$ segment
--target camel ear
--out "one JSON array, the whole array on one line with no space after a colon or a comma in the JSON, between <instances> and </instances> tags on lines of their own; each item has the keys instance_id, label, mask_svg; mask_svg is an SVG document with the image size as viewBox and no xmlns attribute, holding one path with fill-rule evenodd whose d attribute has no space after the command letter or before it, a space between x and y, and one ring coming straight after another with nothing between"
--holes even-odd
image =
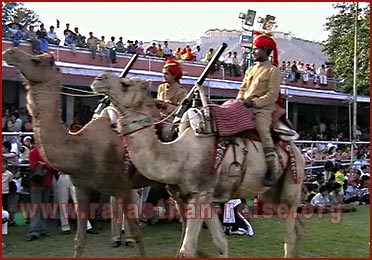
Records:
<instances>
[{"instance_id":1,"label":"camel ear","mask_svg":"<svg viewBox=\"0 0 372 260\"><path fill-rule=\"evenodd\" d=\"M149 80L145 80L141 86L142 89L146 90L150 88L151 86L151 81Z\"/></svg>"}]
</instances>

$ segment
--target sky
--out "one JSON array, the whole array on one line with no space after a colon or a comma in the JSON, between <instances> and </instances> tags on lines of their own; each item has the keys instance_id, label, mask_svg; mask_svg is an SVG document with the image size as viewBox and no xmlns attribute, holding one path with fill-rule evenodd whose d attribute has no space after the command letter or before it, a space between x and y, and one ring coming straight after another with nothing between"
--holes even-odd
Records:
<instances>
[{"instance_id":1,"label":"sky","mask_svg":"<svg viewBox=\"0 0 372 260\"><path fill-rule=\"evenodd\" d=\"M258 2L163 2L152 3L146 2L141 3L137 2L83 2L49 2L27 2L24 6L36 12L47 29L52 25L56 26L56 19L59 19L61 28L57 30L57 34L61 37L66 23L70 23L70 29L78 27L81 34L87 36L91 30L97 38L103 35L108 39L112 36L118 37L122 36L124 41L129 39L146 41L159 40L193 41L199 39L208 29L230 29L242 30L241 21L238 17L240 12L245 12L249 9L257 11L256 18L264 17L268 14L275 16L278 26L277 31L290 32L295 36L302 39L320 41L327 39L328 34L324 29L326 18L336 13L330 2L302 2L294 3L284 2L280 3Z\"/></svg>"}]
</instances>

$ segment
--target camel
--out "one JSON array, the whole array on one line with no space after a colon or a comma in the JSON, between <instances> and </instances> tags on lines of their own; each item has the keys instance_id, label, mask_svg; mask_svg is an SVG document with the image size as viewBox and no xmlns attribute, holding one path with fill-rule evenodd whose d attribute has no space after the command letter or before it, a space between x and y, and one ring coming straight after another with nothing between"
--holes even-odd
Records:
<instances>
[{"instance_id":1,"label":"camel","mask_svg":"<svg viewBox=\"0 0 372 260\"><path fill-rule=\"evenodd\" d=\"M198 238L203 220L207 223L215 245L221 257L228 257L228 247L226 239L222 231L222 227L216 216L213 206L213 202L224 202L232 198L248 198L261 193L266 201L279 202L288 207L289 216L287 220L284 248L284 257L297 257L297 249L302 236L303 224L296 212L301 200L302 185L305 174L304 169L305 162L301 153L293 143L289 144L293 151L297 170L297 181L294 181L288 155L282 148L277 147L282 162L283 170L275 188L263 187L263 179L267 168L264 158L263 148L260 142L238 137L234 139L235 152L232 145L228 146L226 153L217 169L215 169L215 160L217 137L212 135L201 137L197 137L190 127L181 132L176 140L166 143L161 142L155 134L153 127L156 123L150 113L155 105L153 100L149 94L149 82L138 78L122 79L115 75L104 73L97 77L90 87L97 93L106 94L119 113L118 126L118 131L126 137L126 143L130 152L131 160L141 173L149 179L169 185L171 192L184 203L185 207L180 209L184 222L181 244L178 251L178 257L195 257ZM212 209L210 214L204 212L204 207Z\"/></svg>"},{"instance_id":2,"label":"camel","mask_svg":"<svg viewBox=\"0 0 372 260\"><path fill-rule=\"evenodd\" d=\"M75 238L74 257L81 257L87 240L86 223L88 218L80 216L89 213L89 194L94 190L123 199L123 204L128 205L131 201L131 189L148 186L154 183L141 175L136 171L124 171L125 151L122 138L110 128L110 119L104 116L91 121L76 133L69 133L61 122L61 111L60 106L61 74L52 57L46 54L35 56L26 53L17 48L9 48L3 52L3 58L8 64L16 67L25 79L25 86L28 91L27 96L27 107L33 118L33 128L35 140L43 156L50 165L62 172L69 173L76 188L76 200L79 205L77 209L78 226ZM134 238L137 243L141 257L145 257L145 252L140 231L134 219L127 218ZM124 206L124 212L127 217L128 208Z\"/></svg>"}]
</instances>

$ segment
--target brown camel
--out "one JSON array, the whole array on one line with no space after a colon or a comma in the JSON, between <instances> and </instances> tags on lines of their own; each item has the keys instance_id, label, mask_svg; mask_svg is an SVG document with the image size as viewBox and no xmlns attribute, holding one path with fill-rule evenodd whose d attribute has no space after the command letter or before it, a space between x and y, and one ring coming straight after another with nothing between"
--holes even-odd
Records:
<instances>
[{"instance_id":1,"label":"brown camel","mask_svg":"<svg viewBox=\"0 0 372 260\"><path fill-rule=\"evenodd\" d=\"M178 253L180 257L195 257L197 242L203 219L208 219L207 224L219 253L223 257L228 257L228 248L226 239L223 234L221 225L215 215L211 203L226 201L232 197L247 198L261 193L267 198L272 198L272 202L281 202L288 207L289 215L287 219L286 235L284 245L285 257L295 257L297 253L297 248L302 232L302 223L296 214L297 208L300 203L304 172L304 160L301 153L293 143L290 144L295 157L298 181L294 181L291 166L288 165L289 157L285 151L278 146L278 150L282 160L283 169L276 188L270 189L262 185L264 176L267 168L261 143L243 138L234 139L236 150L229 146L223 159L217 170L214 170L217 136L196 137L191 127L184 130L175 141L168 143L161 143L153 131L154 120L150 113L155 105L149 94L149 82L135 78L131 79L122 79L115 75L104 73L97 77L91 87L95 92L107 94L119 113L118 126L119 132L125 136L132 160L140 172L149 179L168 184L171 186L173 193L179 197L186 206L181 212L185 218L185 227L181 244ZM205 213L204 207L211 209L211 214Z\"/></svg>"},{"instance_id":2,"label":"brown camel","mask_svg":"<svg viewBox=\"0 0 372 260\"><path fill-rule=\"evenodd\" d=\"M136 172L124 171L125 153L122 137L112 130L108 117L102 117L91 121L80 131L76 133L69 133L61 122L60 96L61 84L59 68L54 63L54 59L47 54L35 56L26 53L16 48L10 48L3 52L3 58L9 65L13 65L18 69L25 79L25 86L28 91L27 96L27 107L33 118L34 137L43 157L55 168L63 172L69 173L76 188L76 200L78 204L78 226L75 238L75 257L81 257L87 238L86 226L87 218L80 216L89 213L89 196L94 190L123 199L124 206L131 202L131 189L140 187L149 186L152 182ZM141 257L145 257L145 253L141 233L135 220L127 218L134 238L137 243ZM124 207L126 216L129 208Z\"/></svg>"}]
</instances>

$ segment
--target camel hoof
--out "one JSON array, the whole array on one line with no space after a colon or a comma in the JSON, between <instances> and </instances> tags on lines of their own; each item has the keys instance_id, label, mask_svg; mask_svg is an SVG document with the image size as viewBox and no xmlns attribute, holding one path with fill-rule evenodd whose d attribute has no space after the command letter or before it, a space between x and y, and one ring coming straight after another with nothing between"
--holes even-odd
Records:
<instances>
[{"instance_id":1,"label":"camel hoof","mask_svg":"<svg viewBox=\"0 0 372 260\"><path fill-rule=\"evenodd\" d=\"M125 241L125 246L127 247L134 248L135 247L135 243L131 241L127 241L126 243Z\"/></svg>"}]
</instances>

